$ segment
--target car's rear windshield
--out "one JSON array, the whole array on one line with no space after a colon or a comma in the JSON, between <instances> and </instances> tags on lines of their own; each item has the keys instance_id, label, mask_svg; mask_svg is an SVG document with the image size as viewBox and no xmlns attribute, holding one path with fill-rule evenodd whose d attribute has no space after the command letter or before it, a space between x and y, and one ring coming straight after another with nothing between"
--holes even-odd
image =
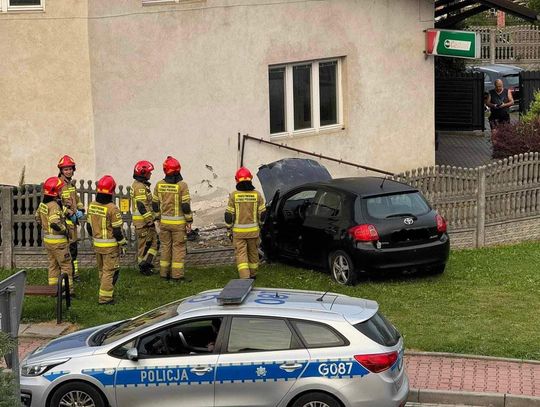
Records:
<instances>
[{"instance_id":1,"label":"car's rear windshield","mask_svg":"<svg viewBox=\"0 0 540 407\"><path fill-rule=\"evenodd\" d=\"M363 198L361 204L369 217L379 219L383 219L402 216L418 216L428 213L431 209L423 197L419 192L412 191L403 193L377 196Z\"/></svg>"},{"instance_id":2,"label":"car's rear windshield","mask_svg":"<svg viewBox=\"0 0 540 407\"><path fill-rule=\"evenodd\" d=\"M507 75L503 76L503 81L504 81L506 86L519 86L519 74L509 74L511 75Z\"/></svg>"},{"instance_id":3,"label":"car's rear windshield","mask_svg":"<svg viewBox=\"0 0 540 407\"><path fill-rule=\"evenodd\" d=\"M373 317L363 322L354 325L356 329L378 344L389 347L394 346L398 343L401 336L397 330L381 313L377 312Z\"/></svg>"},{"instance_id":4,"label":"car's rear windshield","mask_svg":"<svg viewBox=\"0 0 540 407\"><path fill-rule=\"evenodd\" d=\"M165 320L169 319L178 315L177 309L180 303L184 301L184 299L182 299L155 309L135 318L127 320L108 328L98 333L93 339L94 343L101 345L109 344L135 332L142 330L147 327Z\"/></svg>"}]
</instances>

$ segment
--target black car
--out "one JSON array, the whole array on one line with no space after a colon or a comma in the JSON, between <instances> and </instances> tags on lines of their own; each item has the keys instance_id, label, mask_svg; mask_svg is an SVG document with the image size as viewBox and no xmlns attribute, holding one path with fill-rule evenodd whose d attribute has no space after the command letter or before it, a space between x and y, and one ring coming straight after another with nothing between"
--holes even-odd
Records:
<instances>
[{"instance_id":1,"label":"black car","mask_svg":"<svg viewBox=\"0 0 540 407\"><path fill-rule=\"evenodd\" d=\"M291 188L282 183L281 190L288 189L284 194L277 189L268 206L266 219L261 232L261 248L268 259L290 258L315 266L329 268L333 278L340 284L354 285L360 273L400 270L424 270L434 273L443 273L449 254L449 239L446 229L446 222L429 204L418 190L400 182L378 177L363 177L332 179L328 175L324 181L302 183L301 179L308 179L310 171L296 170L296 185ZM281 178L279 174L271 179L268 175L277 164L263 167L258 175L266 195L271 191L270 185L277 186L275 180ZM310 160L301 160L310 162L309 166L315 168L319 164ZM284 172L282 162L274 172ZM293 167L301 167L298 161Z\"/></svg>"}]
</instances>

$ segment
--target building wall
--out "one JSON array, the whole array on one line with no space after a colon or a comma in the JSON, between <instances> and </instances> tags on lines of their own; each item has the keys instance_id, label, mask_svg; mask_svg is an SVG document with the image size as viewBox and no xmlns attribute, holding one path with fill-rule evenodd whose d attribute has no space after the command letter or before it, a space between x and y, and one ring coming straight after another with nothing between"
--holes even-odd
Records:
<instances>
[{"instance_id":1,"label":"building wall","mask_svg":"<svg viewBox=\"0 0 540 407\"><path fill-rule=\"evenodd\" d=\"M71 154L78 163L77 177L82 178L94 178L95 166L89 61L86 0L69 1L61 0L47 0L45 12L0 13L0 148L0 155L4 164L0 180L3 184L18 184L24 167L24 181L28 183L38 183L49 177L57 174L56 164L63 154Z\"/></svg>"},{"instance_id":2,"label":"building wall","mask_svg":"<svg viewBox=\"0 0 540 407\"><path fill-rule=\"evenodd\" d=\"M183 175L201 199L221 196L233 186L233 177L237 164L237 132L269 140L268 65L344 56L344 95L345 121L343 130L278 141L292 146L391 171L398 171L434 164L433 61L424 57L424 29L433 25L433 3L425 0L376 0L286 1L271 5L261 0L213 0L163 5L141 6L141 0L93 0L89 6L89 29L97 176L109 172L128 184L133 163L144 158L160 165L168 153L181 161ZM254 170L260 164L291 155L283 150L247 143L245 164ZM362 174L343 165L328 165L334 176Z\"/></svg>"}]
</instances>

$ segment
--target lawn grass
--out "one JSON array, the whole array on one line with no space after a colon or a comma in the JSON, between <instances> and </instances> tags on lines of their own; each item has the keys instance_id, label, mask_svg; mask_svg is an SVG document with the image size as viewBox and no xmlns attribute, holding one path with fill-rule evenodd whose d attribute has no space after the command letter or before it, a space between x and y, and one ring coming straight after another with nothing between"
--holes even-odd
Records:
<instances>
[{"instance_id":1,"label":"lawn grass","mask_svg":"<svg viewBox=\"0 0 540 407\"><path fill-rule=\"evenodd\" d=\"M356 287L344 287L332 282L327 274L280 264L263 265L255 285L262 287L277 287L340 292L349 295L378 300L382 312L396 325L403 335L408 349L498 356L540 360L540 348L538 344L540 336L540 243L526 243L513 246L475 250L452 251L445 274L437 276L400 276L363 279ZM137 315L162 304L208 289L223 287L231 278L237 278L234 266L212 268L189 270L188 275L194 280L188 284L174 285L156 277L143 277L134 269L122 269L116 292L117 305L113 306L97 306L98 281L96 269L81 270L83 282L77 286L77 296L66 318L82 327L104 323ZM29 297L24 300L23 322L51 320L55 319L53 298ZM29 284L46 284L46 270L28 270ZM8 275L10 271L0 270L0 280Z\"/></svg>"}]
</instances>

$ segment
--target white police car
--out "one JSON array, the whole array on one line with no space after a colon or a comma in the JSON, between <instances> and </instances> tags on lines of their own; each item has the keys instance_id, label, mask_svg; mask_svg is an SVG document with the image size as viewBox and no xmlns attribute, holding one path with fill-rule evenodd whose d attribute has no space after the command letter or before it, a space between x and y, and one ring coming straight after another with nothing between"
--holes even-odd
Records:
<instances>
[{"instance_id":1,"label":"white police car","mask_svg":"<svg viewBox=\"0 0 540 407\"><path fill-rule=\"evenodd\" d=\"M55 407L150 406L260 406L315 407L366 406L375 407L404 406L410 385L403 367L403 341L399 333L379 312L377 302L337 294L296 290L251 288L252 280L233 280L225 289L208 291L161 307L135 318L77 332L52 341L29 356L21 365L21 395L24 405Z\"/></svg>"}]
</instances>

